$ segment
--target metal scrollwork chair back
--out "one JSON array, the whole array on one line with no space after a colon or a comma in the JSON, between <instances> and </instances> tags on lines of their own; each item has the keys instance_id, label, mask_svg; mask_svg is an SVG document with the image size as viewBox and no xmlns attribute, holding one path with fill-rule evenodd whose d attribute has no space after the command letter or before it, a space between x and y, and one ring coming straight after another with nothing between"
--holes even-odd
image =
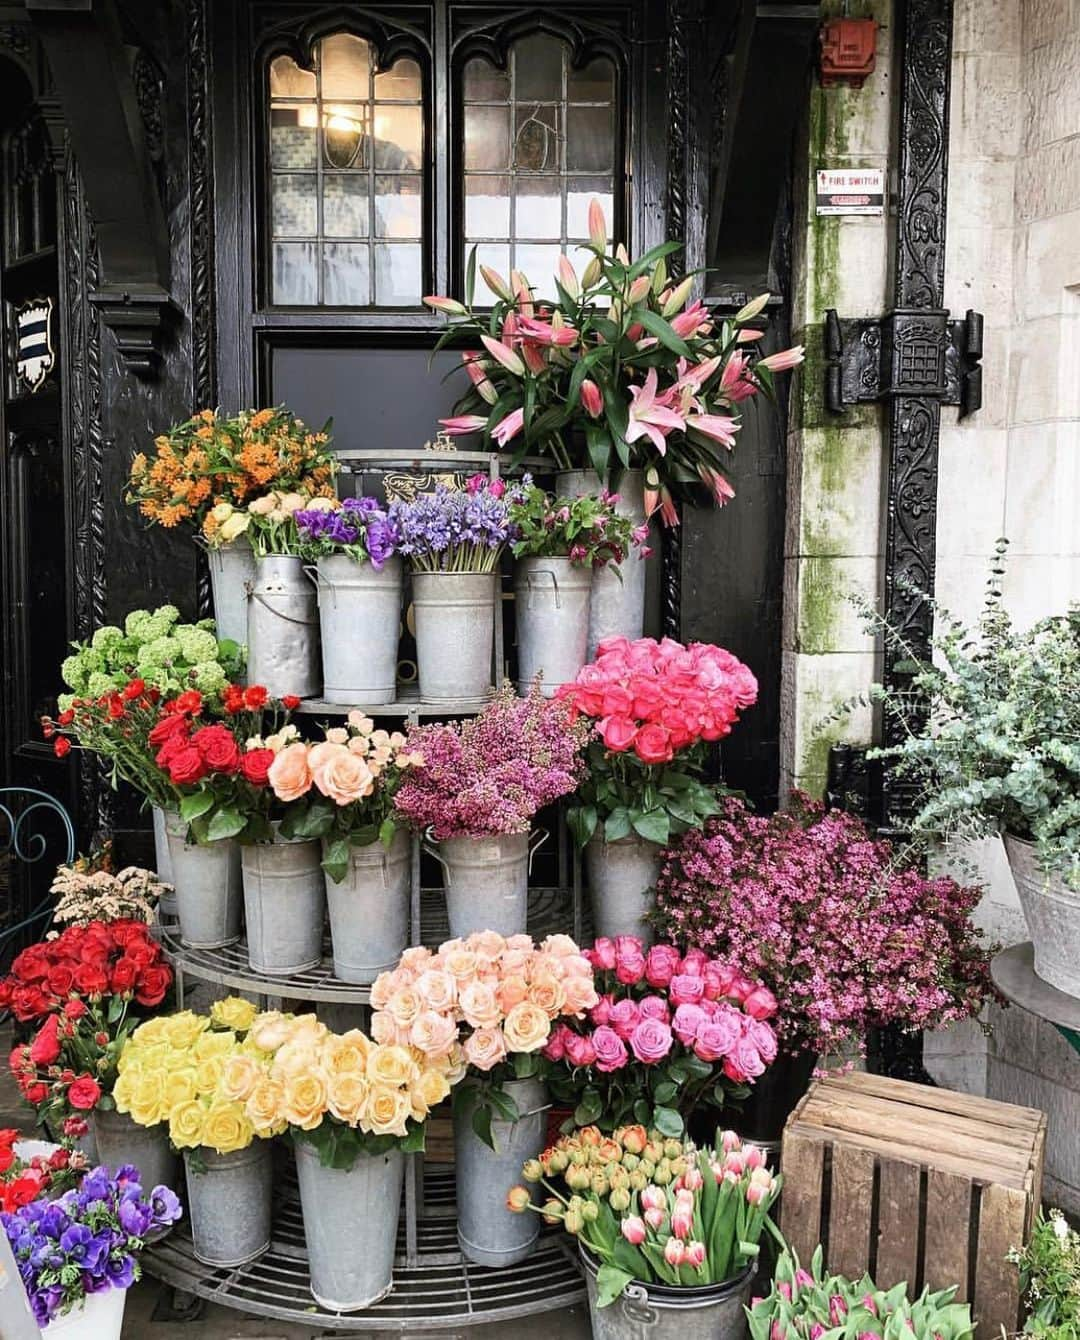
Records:
<instances>
[{"instance_id":1,"label":"metal scrollwork chair back","mask_svg":"<svg viewBox=\"0 0 1080 1340\"><path fill-rule=\"evenodd\" d=\"M56 858L56 864L70 864L76 856L76 842L74 826L66 808L49 794L31 787L0 787L0 856L29 867L45 858L51 847ZM0 954L19 933L40 924L43 933L51 918L53 899L47 895L28 915L15 924L0 929ZM50 826L55 819L63 836L63 846L51 844L39 822L47 816Z\"/></svg>"}]
</instances>

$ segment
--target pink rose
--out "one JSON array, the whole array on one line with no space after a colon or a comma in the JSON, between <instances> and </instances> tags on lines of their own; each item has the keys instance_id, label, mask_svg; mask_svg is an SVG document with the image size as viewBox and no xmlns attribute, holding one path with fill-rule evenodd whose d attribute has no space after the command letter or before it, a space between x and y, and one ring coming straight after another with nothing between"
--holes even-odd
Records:
<instances>
[{"instance_id":1,"label":"pink rose","mask_svg":"<svg viewBox=\"0 0 1080 1340\"><path fill-rule=\"evenodd\" d=\"M725 1017L719 1017L711 1021L704 1022L697 1032L693 1044L693 1050L700 1059L709 1062L720 1060L736 1048L741 1039L737 1024Z\"/></svg>"},{"instance_id":2,"label":"pink rose","mask_svg":"<svg viewBox=\"0 0 1080 1340\"><path fill-rule=\"evenodd\" d=\"M638 730L633 740L635 752L644 764L658 764L670 761L675 756L669 731L659 724L648 724Z\"/></svg>"},{"instance_id":3,"label":"pink rose","mask_svg":"<svg viewBox=\"0 0 1080 1340\"><path fill-rule=\"evenodd\" d=\"M602 715L606 718L627 719L631 717L633 706L633 697L626 687L616 684L609 684L603 695L601 707Z\"/></svg>"},{"instance_id":4,"label":"pink rose","mask_svg":"<svg viewBox=\"0 0 1080 1340\"><path fill-rule=\"evenodd\" d=\"M765 1072L765 1065L753 1044L748 1038L740 1038L732 1052L724 1057L724 1073L738 1082L755 1078Z\"/></svg>"},{"instance_id":5,"label":"pink rose","mask_svg":"<svg viewBox=\"0 0 1080 1340\"><path fill-rule=\"evenodd\" d=\"M625 998L617 1001L610 1010L608 1022L611 1028L624 1042L629 1040L641 1017L641 1012L637 1003L631 999Z\"/></svg>"},{"instance_id":6,"label":"pink rose","mask_svg":"<svg viewBox=\"0 0 1080 1340\"><path fill-rule=\"evenodd\" d=\"M645 1018L639 1022L630 1038L630 1046L636 1058L644 1064L654 1064L664 1059L671 1050L673 1043L673 1034L670 1026L656 1019Z\"/></svg>"},{"instance_id":7,"label":"pink rose","mask_svg":"<svg viewBox=\"0 0 1080 1340\"><path fill-rule=\"evenodd\" d=\"M742 1002L755 990L756 984L742 973L736 973L729 987L728 996L738 1003Z\"/></svg>"},{"instance_id":8,"label":"pink rose","mask_svg":"<svg viewBox=\"0 0 1080 1340\"><path fill-rule=\"evenodd\" d=\"M645 977L651 987L667 987L678 969L680 955L673 945L659 944L651 947L646 957Z\"/></svg>"},{"instance_id":9,"label":"pink rose","mask_svg":"<svg viewBox=\"0 0 1080 1340\"><path fill-rule=\"evenodd\" d=\"M621 936L616 939L616 978L623 985L635 985L643 979L645 971L645 958L640 939L632 936Z\"/></svg>"},{"instance_id":10,"label":"pink rose","mask_svg":"<svg viewBox=\"0 0 1080 1340\"><path fill-rule=\"evenodd\" d=\"M669 1023L672 1016L666 1000L659 996L651 995L641 999L638 1003L641 1016L658 1019L662 1022Z\"/></svg>"},{"instance_id":11,"label":"pink rose","mask_svg":"<svg viewBox=\"0 0 1080 1340\"><path fill-rule=\"evenodd\" d=\"M718 1000L726 997L736 976L735 970L728 964L720 960L711 960L706 966L704 974L706 985L705 993L707 998L711 1000Z\"/></svg>"},{"instance_id":12,"label":"pink rose","mask_svg":"<svg viewBox=\"0 0 1080 1340\"><path fill-rule=\"evenodd\" d=\"M590 1020L594 1025L601 1026L609 1023L614 1000L611 994L600 995L596 1005L591 1010L589 1016Z\"/></svg>"},{"instance_id":13,"label":"pink rose","mask_svg":"<svg viewBox=\"0 0 1080 1340\"><path fill-rule=\"evenodd\" d=\"M591 949L587 950L586 955L596 970L613 970L616 965L616 950L614 941L606 937L601 937L595 941Z\"/></svg>"},{"instance_id":14,"label":"pink rose","mask_svg":"<svg viewBox=\"0 0 1080 1340\"><path fill-rule=\"evenodd\" d=\"M677 1006L685 1004L698 1003L702 1000L704 993L705 980L701 977L678 974L672 978L670 986L670 998L673 1004Z\"/></svg>"},{"instance_id":15,"label":"pink rose","mask_svg":"<svg viewBox=\"0 0 1080 1340\"><path fill-rule=\"evenodd\" d=\"M543 1056L550 1061L557 1062L562 1060L566 1053L566 1035L572 1035L566 1025L560 1025L555 1028L542 1052Z\"/></svg>"},{"instance_id":16,"label":"pink rose","mask_svg":"<svg viewBox=\"0 0 1080 1340\"><path fill-rule=\"evenodd\" d=\"M624 752L633 744L637 733L637 728L632 720L627 717L607 717L600 720L598 724L598 729L606 747L613 752Z\"/></svg>"},{"instance_id":17,"label":"pink rose","mask_svg":"<svg viewBox=\"0 0 1080 1340\"><path fill-rule=\"evenodd\" d=\"M628 1054L624 1041L611 1027L601 1026L594 1031L591 1041L595 1052L595 1062L597 1070L607 1073L623 1068L627 1064Z\"/></svg>"},{"instance_id":18,"label":"pink rose","mask_svg":"<svg viewBox=\"0 0 1080 1340\"><path fill-rule=\"evenodd\" d=\"M588 1037L569 1032L565 1037L565 1051L566 1057L574 1067L592 1066L596 1059L596 1052L592 1042Z\"/></svg>"},{"instance_id":19,"label":"pink rose","mask_svg":"<svg viewBox=\"0 0 1080 1340\"><path fill-rule=\"evenodd\" d=\"M698 1004L682 1004L676 1009L672 1025L674 1031L680 1042L687 1046L691 1045L700 1027L709 1022L703 1009Z\"/></svg>"},{"instance_id":20,"label":"pink rose","mask_svg":"<svg viewBox=\"0 0 1080 1340\"><path fill-rule=\"evenodd\" d=\"M700 949L692 948L684 955L677 971L679 975L702 977L709 962L707 955Z\"/></svg>"},{"instance_id":21,"label":"pink rose","mask_svg":"<svg viewBox=\"0 0 1080 1340\"><path fill-rule=\"evenodd\" d=\"M765 1063L770 1065L776 1058L778 1046L775 1032L768 1023L757 1020L751 1020L744 1030L744 1035L751 1041Z\"/></svg>"},{"instance_id":22,"label":"pink rose","mask_svg":"<svg viewBox=\"0 0 1080 1340\"><path fill-rule=\"evenodd\" d=\"M770 1018L778 1010L778 1003L775 996L767 987L758 986L744 998L742 1005L745 1012L758 1020L764 1020Z\"/></svg>"}]
</instances>

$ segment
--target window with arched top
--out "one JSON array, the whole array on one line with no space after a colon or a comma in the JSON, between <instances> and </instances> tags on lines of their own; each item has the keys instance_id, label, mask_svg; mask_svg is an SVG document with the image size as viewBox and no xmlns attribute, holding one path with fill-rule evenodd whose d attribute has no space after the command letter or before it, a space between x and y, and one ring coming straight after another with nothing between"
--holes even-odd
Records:
<instances>
[{"instance_id":1,"label":"window with arched top","mask_svg":"<svg viewBox=\"0 0 1080 1340\"><path fill-rule=\"evenodd\" d=\"M538 281L555 271L558 256L588 238L587 213L590 199L599 197L610 220L614 212L619 134L615 66L603 56L576 66L569 45L546 31L520 37L509 46L504 69L478 54L465 62L461 84L463 139L461 154L463 199L463 241L466 254L475 244L479 261L505 274L513 268ZM478 278L477 297L487 293Z\"/></svg>"},{"instance_id":2,"label":"window with arched top","mask_svg":"<svg viewBox=\"0 0 1080 1340\"><path fill-rule=\"evenodd\" d=\"M291 55L279 55L270 62L269 188L270 302L276 306L410 307L420 303L424 270L424 120L422 71L416 60L405 56L379 71L371 43L344 31L327 36L315 45L311 69L302 67Z\"/></svg>"}]
</instances>

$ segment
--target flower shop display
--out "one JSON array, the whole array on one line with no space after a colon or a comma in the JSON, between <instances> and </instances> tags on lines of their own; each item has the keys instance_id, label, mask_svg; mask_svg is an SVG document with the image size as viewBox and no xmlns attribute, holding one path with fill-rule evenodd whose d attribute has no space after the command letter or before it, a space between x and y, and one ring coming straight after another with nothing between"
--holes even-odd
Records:
<instances>
[{"instance_id":1,"label":"flower shop display","mask_svg":"<svg viewBox=\"0 0 1080 1340\"><path fill-rule=\"evenodd\" d=\"M435 347L467 345L463 361L470 385L443 426L453 434L482 433L484 442L513 443L516 454L544 452L564 469L592 468L605 483L612 467L644 471L648 513L659 508L665 524L678 524L673 494L690 483L702 483L719 505L735 495L727 476L726 456L735 446L741 404L761 391L772 392L773 374L801 363L801 346L759 359L756 352L767 293L742 307L731 320L716 321L700 299L689 302L696 277L669 282L666 258L682 249L680 242L663 243L632 262L621 244L610 255L603 207L595 198L589 205L590 259L580 277L567 257L560 258L551 301L536 293L525 275L515 272L509 281L486 265L479 268L494 301L492 310L474 310L475 251L469 262L464 302L438 295L424 300L451 323Z\"/></svg>"},{"instance_id":2,"label":"flower shop display","mask_svg":"<svg viewBox=\"0 0 1080 1340\"><path fill-rule=\"evenodd\" d=\"M635 1124L620 1127L606 1137L594 1126L564 1137L521 1170L525 1179L551 1193L542 1206L536 1206L526 1185L510 1189L506 1204L515 1211L537 1213L577 1238L587 1284L593 1335L598 1340L621 1340L636 1329L642 1306L648 1309L650 1332L665 1340L683 1340L689 1308L698 1334L721 1340L736 1340L745 1333L742 1307L750 1293L762 1232L777 1232L768 1213L781 1190L782 1178L772 1175L759 1148L742 1144L734 1132L719 1132L714 1147L698 1148Z\"/></svg>"},{"instance_id":3,"label":"flower shop display","mask_svg":"<svg viewBox=\"0 0 1080 1340\"><path fill-rule=\"evenodd\" d=\"M442 865L451 935L459 938L484 928L508 935L526 931L531 823L538 810L575 790L582 774L581 749L584 731L573 724L566 706L556 700L545 700L535 687L527 698L517 699L507 684L478 716L463 722L409 727L408 746L422 755L425 765L407 778L396 795L397 812L439 845L433 850Z\"/></svg>"},{"instance_id":4,"label":"flower shop display","mask_svg":"<svg viewBox=\"0 0 1080 1340\"><path fill-rule=\"evenodd\" d=\"M493 645L499 559L512 534L504 481L477 475L470 478L464 490L451 490L441 484L433 492L419 493L411 500L397 500L390 504L389 517L398 534L397 552L409 562L420 695L425 700L450 704L472 703L491 694Z\"/></svg>"},{"instance_id":5,"label":"flower shop display","mask_svg":"<svg viewBox=\"0 0 1080 1340\"><path fill-rule=\"evenodd\" d=\"M738 799L726 799L722 814L677 839L667 850L657 884L655 925L669 938L738 964L749 977L761 980L779 1002L775 1028L790 1066L802 1056L801 1085L775 1097L784 1101L770 1110L756 1110L752 1096L738 1122L757 1139L776 1139L810 1077L814 1057L861 1048L868 1028L894 1024L913 1029L934 1028L955 1020L976 1017L992 991L988 970L992 953L971 921L982 890L962 887L950 878L929 879L898 864L889 844L873 839L860 819L795 796L793 810L768 817L754 817Z\"/></svg>"},{"instance_id":6,"label":"flower shop display","mask_svg":"<svg viewBox=\"0 0 1080 1340\"><path fill-rule=\"evenodd\" d=\"M935 1291L926 1288L914 1302L908 1299L908 1284L903 1281L887 1291L878 1288L867 1274L855 1282L825 1269L820 1246L814 1254L809 1271L801 1267L795 1254L785 1249L777 1260L772 1288L767 1297L755 1299L746 1311L751 1340L818 1340L826 1336L849 1336L864 1340L910 1336L914 1340L970 1340L975 1331L970 1305L953 1302L957 1288Z\"/></svg>"},{"instance_id":7,"label":"flower shop display","mask_svg":"<svg viewBox=\"0 0 1080 1340\"><path fill-rule=\"evenodd\" d=\"M871 695L907 727L902 744L874 753L919 789L913 830L925 838L979 838L1001 832L1033 944L1036 973L1051 986L1080 998L1080 731L1080 608L1041 620L1025 632L1017 628L1005 608L1000 583L1005 545L1001 542L981 621L974 630L937 608L932 658L918 664L909 701L878 686Z\"/></svg>"},{"instance_id":8,"label":"flower shop display","mask_svg":"<svg viewBox=\"0 0 1080 1340\"><path fill-rule=\"evenodd\" d=\"M102 869L82 871L71 865L60 865L50 887L50 892L57 900L53 912L54 923L85 926L94 921L137 920L150 924L161 900L172 893L172 886L160 880L158 873L138 867L129 866L115 873Z\"/></svg>"},{"instance_id":9,"label":"flower shop display","mask_svg":"<svg viewBox=\"0 0 1080 1340\"><path fill-rule=\"evenodd\" d=\"M32 1201L47 1197L52 1200L78 1185L91 1165L88 1159L80 1150L41 1141L28 1140L18 1129L0 1129L0 1212L11 1213Z\"/></svg>"},{"instance_id":10,"label":"flower shop display","mask_svg":"<svg viewBox=\"0 0 1080 1340\"><path fill-rule=\"evenodd\" d=\"M518 658L517 686L524 695L539 674L544 695L551 697L561 685L574 680L587 658L594 575L612 567L620 582L628 579L623 573L638 561L631 551L644 549L644 529L632 530L630 522L615 511L618 497L603 490L596 495L557 497L543 491L526 475L521 484L510 487L510 517L517 534L510 547L515 558L515 610Z\"/></svg>"},{"instance_id":11,"label":"flower shop display","mask_svg":"<svg viewBox=\"0 0 1080 1340\"><path fill-rule=\"evenodd\" d=\"M322 696L327 702L370 706L390 703L396 695L397 656L402 607L403 563L396 551L398 532L384 505L373 497L354 497L331 503L319 499L293 516L305 551L316 559L314 575L317 582L322 662Z\"/></svg>"},{"instance_id":12,"label":"flower shop display","mask_svg":"<svg viewBox=\"0 0 1080 1340\"><path fill-rule=\"evenodd\" d=\"M505 1189L524 1161L537 1157L546 1138L548 1102L545 1080L550 1067L541 1053L557 1020L582 1016L597 1000L591 965L570 937L554 934L537 946L527 934L505 937L488 930L444 943L435 954L422 946L407 949L396 969L377 978L372 988L372 1036L380 1043L414 1047L434 1060L458 1057L467 1070L454 1089L455 1172L459 1246L467 1259L488 1267L511 1265L527 1256L536 1242L540 1224L511 1215L505 1207Z\"/></svg>"},{"instance_id":13,"label":"flower shop display","mask_svg":"<svg viewBox=\"0 0 1080 1340\"><path fill-rule=\"evenodd\" d=\"M1080 1235L1069 1224L1059 1209L1051 1209L1046 1215L1040 1212L1026 1247L1012 1249L1008 1259L1020 1268L1021 1283L1027 1314L1022 1334L1039 1337L1043 1340L1074 1340L1080 1333Z\"/></svg>"},{"instance_id":14,"label":"flower shop display","mask_svg":"<svg viewBox=\"0 0 1080 1340\"><path fill-rule=\"evenodd\" d=\"M396 821L394 799L408 772L424 764L421 752L411 747L402 733L375 729L373 721L357 709L348 714L345 725L326 728L319 743L298 741L286 746L274 759L267 776L277 798L287 806L280 830L283 838L322 842L321 872L329 914L335 976L343 981L367 984L396 963L410 936L410 846L407 828ZM283 887L280 914L285 925L299 916L291 889ZM322 916L310 934L321 955Z\"/></svg>"},{"instance_id":15,"label":"flower shop display","mask_svg":"<svg viewBox=\"0 0 1080 1340\"><path fill-rule=\"evenodd\" d=\"M256 1008L244 999L230 997L215 1003L209 1016L186 1011L151 1019L133 1033L121 1054L114 1098L118 1112L126 1113L136 1126L157 1132L183 1153L194 1252L198 1260L208 1265L233 1267L254 1259L268 1248L270 1237L272 1174L270 1138L285 1128L275 1109L281 1098L268 1079L269 1050L262 1035L253 1032Z\"/></svg>"},{"instance_id":16,"label":"flower shop display","mask_svg":"<svg viewBox=\"0 0 1080 1340\"><path fill-rule=\"evenodd\" d=\"M144 1190L137 1169L125 1165L113 1171L99 1166L85 1176L80 1185L54 1200L36 1200L0 1216L35 1318L47 1338L62 1334L69 1340L120 1340L126 1290L140 1278L139 1257L148 1234L174 1224L182 1215L181 1203L170 1189L161 1185Z\"/></svg>"},{"instance_id":17,"label":"flower shop display","mask_svg":"<svg viewBox=\"0 0 1080 1340\"><path fill-rule=\"evenodd\" d=\"M549 1080L556 1098L572 1106L577 1125L600 1124L606 1131L632 1120L655 1127L666 1137L682 1136L687 1118L698 1108L724 1108L734 1098L743 1098L777 1057L777 1039L772 1023L778 1004L771 992L723 959L711 958L697 948L682 953L670 943L646 947L637 936L599 939L584 953L593 966L599 999L587 1012L558 1025L544 1049L545 1058L559 1063Z\"/></svg>"},{"instance_id":18,"label":"flower shop display","mask_svg":"<svg viewBox=\"0 0 1080 1340\"><path fill-rule=\"evenodd\" d=\"M588 772L569 811L567 819L578 845L585 850L595 929L599 935L650 935L644 920L649 910L662 847L675 835L698 826L718 808L714 793L702 778L707 745L729 734L741 711L756 702L757 683L749 669L723 648L695 642L686 646L672 640L614 638L602 644L596 660L580 670L575 683L560 690L559 697L570 705L573 716L587 718L592 728L588 752Z\"/></svg>"},{"instance_id":19,"label":"flower shop display","mask_svg":"<svg viewBox=\"0 0 1080 1340\"><path fill-rule=\"evenodd\" d=\"M283 407L244 411L229 419L207 408L154 440L153 458L140 453L134 457L126 497L150 523L171 527L183 524L195 527L199 539L208 545L215 612L221 636L247 643L248 586L255 582L255 565L247 533L250 520L247 506L255 497L272 490L310 497L334 497L335 460L326 431L313 432Z\"/></svg>"}]
</instances>

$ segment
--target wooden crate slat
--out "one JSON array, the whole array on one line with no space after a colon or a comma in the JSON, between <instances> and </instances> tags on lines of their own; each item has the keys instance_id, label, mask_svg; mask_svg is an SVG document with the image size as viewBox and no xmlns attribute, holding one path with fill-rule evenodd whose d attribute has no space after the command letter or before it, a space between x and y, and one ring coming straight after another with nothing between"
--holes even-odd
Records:
<instances>
[{"instance_id":1,"label":"wooden crate slat","mask_svg":"<svg viewBox=\"0 0 1080 1340\"><path fill-rule=\"evenodd\" d=\"M831 1190L827 1250L829 1270L857 1279L869 1269L870 1259L871 1216L875 1159L872 1151L855 1148L834 1148L831 1175Z\"/></svg>"},{"instance_id":2,"label":"wooden crate slat","mask_svg":"<svg viewBox=\"0 0 1080 1340\"><path fill-rule=\"evenodd\" d=\"M957 1301L966 1301L969 1263L969 1230L972 1206L972 1179L930 1168L927 1175L927 1189L924 1256L925 1268L924 1282L935 1290L959 1284Z\"/></svg>"},{"instance_id":3,"label":"wooden crate slat","mask_svg":"<svg viewBox=\"0 0 1080 1340\"><path fill-rule=\"evenodd\" d=\"M875 1280L879 1287L888 1289L903 1281L913 1290L918 1280L919 1257L919 1227L917 1215L910 1208L919 1204L921 1177L921 1169L917 1163L893 1158L881 1158L879 1162L879 1212L878 1241Z\"/></svg>"},{"instance_id":4,"label":"wooden crate slat","mask_svg":"<svg viewBox=\"0 0 1080 1340\"><path fill-rule=\"evenodd\" d=\"M784 1134L782 1148L782 1166L785 1182L780 1201L780 1218L781 1230L804 1264L808 1264L820 1240L825 1145L817 1140L804 1138L789 1128Z\"/></svg>"},{"instance_id":5,"label":"wooden crate slat","mask_svg":"<svg viewBox=\"0 0 1080 1340\"><path fill-rule=\"evenodd\" d=\"M1011 1335L1018 1325L1020 1291L1018 1269L1005 1258L1011 1247L1023 1245L1029 1198L1021 1191L1002 1186L990 1186L982 1192L979 1219L979 1253L976 1266L974 1312L979 1335L998 1335L1002 1326Z\"/></svg>"},{"instance_id":6,"label":"wooden crate slat","mask_svg":"<svg viewBox=\"0 0 1080 1340\"><path fill-rule=\"evenodd\" d=\"M1000 1125L1034 1130L1045 1123L1045 1116L1041 1111L978 1096L892 1079L863 1072L855 1072L845 1075L831 1076L819 1082L815 1091L841 1087L860 1098L864 1095L886 1098L905 1104L923 1106L931 1110L966 1115Z\"/></svg>"}]
</instances>

